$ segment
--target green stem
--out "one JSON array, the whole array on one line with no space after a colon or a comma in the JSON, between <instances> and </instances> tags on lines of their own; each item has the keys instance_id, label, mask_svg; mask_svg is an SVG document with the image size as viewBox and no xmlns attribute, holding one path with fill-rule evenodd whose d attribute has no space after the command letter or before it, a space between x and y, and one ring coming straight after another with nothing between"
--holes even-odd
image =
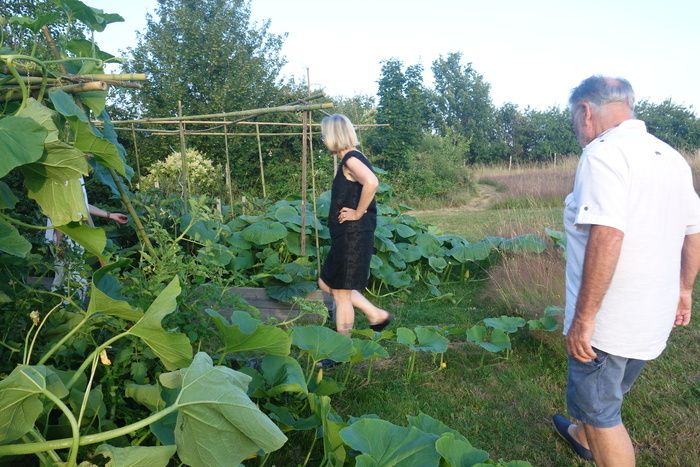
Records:
<instances>
[{"instance_id":1,"label":"green stem","mask_svg":"<svg viewBox=\"0 0 700 467\"><path fill-rule=\"evenodd\" d=\"M8 69L15 79L19 85L22 93L22 102L18 110L21 111L26 105L27 100L29 96L27 88L24 82L14 66L12 64L12 58L6 60L6 65Z\"/></svg>"},{"instance_id":2,"label":"green stem","mask_svg":"<svg viewBox=\"0 0 700 467\"><path fill-rule=\"evenodd\" d=\"M369 383L371 382L371 378L373 366L373 361L371 358L369 361L367 377L367 383Z\"/></svg>"},{"instance_id":3,"label":"green stem","mask_svg":"<svg viewBox=\"0 0 700 467\"><path fill-rule=\"evenodd\" d=\"M108 347L114 342L128 335L129 335L129 330L113 337L105 342L94 350L85 360L66 385L66 389L70 390L75 383L77 382L81 375L87 367L100 352Z\"/></svg>"},{"instance_id":4,"label":"green stem","mask_svg":"<svg viewBox=\"0 0 700 467\"><path fill-rule=\"evenodd\" d=\"M314 447L316 442L317 436L316 430L313 430L312 433L313 439L311 445L309 449L303 465L305 467L308 463Z\"/></svg>"},{"instance_id":5,"label":"green stem","mask_svg":"<svg viewBox=\"0 0 700 467\"><path fill-rule=\"evenodd\" d=\"M177 410L179 406L174 404L146 418L132 424L112 430L100 433L80 437L78 445L81 446L103 442L118 437L127 435L140 429L144 428ZM0 457L14 455L19 455L32 454L52 450L70 448L73 442L72 438L62 439L36 443L5 445L0 446Z\"/></svg>"},{"instance_id":6,"label":"green stem","mask_svg":"<svg viewBox=\"0 0 700 467\"><path fill-rule=\"evenodd\" d=\"M19 348L15 348L11 346L3 341L0 341L0 346L4 347L9 350L13 353L19 352L20 350Z\"/></svg>"},{"instance_id":7,"label":"green stem","mask_svg":"<svg viewBox=\"0 0 700 467\"><path fill-rule=\"evenodd\" d=\"M25 364L28 360L29 339L32 330L35 326L32 322L32 326L25 336L24 348L23 353L23 358L22 363Z\"/></svg>"},{"instance_id":8,"label":"green stem","mask_svg":"<svg viewBox=\"0 0 700 467\"><path fill-rule=\"evenodd\" d=\"M74 334L78 332L91 316L92 315L86 315L82 320L67 333L55 344L52 347L49 351L45 353L43 357L38 361L38 365L42 365L46 363L50 357L62 347L65 342L71 338Z\"/></svg>"},{"instance_id":9,"label":"green stem","mask_svg":"<svg viewBox=\"0 0 700 467\"><path fill-rule=\"evenodd\" d=\"M109 168L110 174L115 183L120 194L120 197L122 202L131 216L136 228L137 235L147 250L149 255L155 260L159 260L157 254L151 243L140 219L126 193L116 172L111 168Z\"/></svg>"},{"instance_id":10,"label":"green stem","mask_svg":"<svg viewBox=\"0 0 700 467\"><path fill-rule=\"evenodd\" d=\"M60 303L55 306L46 314L37 328L32 339L32 341L27 353L25 360L25 365L29 365L29 363L34 346L38 335L43 326L51 314L62 305L62 302L58 302Z\"/></svg>"},{"instance_id":11,"label":"green stem","mask_svg":"<svg viewBox=\"0 0 700 467\"><path fill-rule=\"evenodd\" d=\"M91 388L94 378L95 373L97 366L99 356L97 354L93 361L90 377L87 384L84 394L78 418L77 417L78 426L80 426L88 401Z\"/></svg>"},{"instance_id":12,"label":"green stem","mask_svg":"<svg viewBox=\"0 0 700 467\"><path fill-rule=\"evenodd\" d=\"M64 462L63 460L55 451L51 450L47 452L47 457L53 462L49 462L45 465L53 465ZM42 434L38 431L36 427L33 427L31 431L26 435L31 437L35 440L42 442L46 441Z\"/></svg>"},{"instance_id":13,"label":"green stem","mask_svg":"<svg viewBox=\"0 0 700 467\"><path fill-rule=\"evenodd\" d=\"M351 362L348 366L348 369L345 376L343 383L343 384L346 388L348 382L352 371L353 365Z\"/></svg>"},{"instance_id":14,"label":"green stem","mask_svg":"<svg viewBox=\"0 0 700 467\"><path fill-rule=\"evenodd\" d=\"M23 227L38 230L47 230L54 229L56 226L39 226L28 224L13 218L4 214L0 213L0 218L10 223Z\"/></svg>"},{"instance_id":15,"label":"green stem","mask_svg":"<svg viewBox=\"0 0 700 467\"><path fill-rule=\"evenodd\" d=\"M63 402L59 398L49 391L47 390L43 392L47 398L53 402L64 414L70 423L73 437L66 440L71 444L65 447L70 447L69 457L67 463L67 467L74 467L77 463L77 459L80 435L79 430L79 426L73 414Z\"/></svg>"}]
</instances>

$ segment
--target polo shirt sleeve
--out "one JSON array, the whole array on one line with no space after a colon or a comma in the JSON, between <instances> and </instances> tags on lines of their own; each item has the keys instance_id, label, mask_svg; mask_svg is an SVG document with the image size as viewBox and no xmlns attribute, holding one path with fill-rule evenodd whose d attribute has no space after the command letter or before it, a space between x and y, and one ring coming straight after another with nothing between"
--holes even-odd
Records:
<instances>
[{"instance_id":1,"label":"polo shirt sleeve","mask_svg":"<svg viewBox=\"0 0 700 467\"><path fill-rule=\"evenodd\" d=\"M692 180L690 184L689 195L689 201L687 205L689 210L688 222L686 229L686 235L700 233L700 198L692 186Z\"/></svg>"},{"instance_id":2,"label":"polo shirt sleeve","mask_svg":"<svg viewBox=\"0 0 700 467\"><path fill-rule=\"evenodd\" d=\"M629 167L623 154L612 146L598 141L593 147L589 147L584 153L577 176L576 187L576 196L578 207L575 220L576 225L602 225L615 228L624 232L626 227L626 219L629 185Z\"/></svg>"}]
</instances>

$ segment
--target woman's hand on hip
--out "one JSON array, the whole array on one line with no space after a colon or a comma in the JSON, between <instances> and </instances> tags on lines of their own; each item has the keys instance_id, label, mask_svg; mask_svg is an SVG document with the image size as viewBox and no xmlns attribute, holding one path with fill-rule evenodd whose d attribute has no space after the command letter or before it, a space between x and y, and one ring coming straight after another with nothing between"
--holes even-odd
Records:
<instances>
[{"instance_id":1,"label":"woman's hand on hip","mask_svg":"<svg viewBox=\"0 0 700 467\"><path fill-rule=\"evenodd\" d=\"M349 208L345 207L340 210L340 215L339 213L338 219L341 224L347 221L356 221L360 219L364 213L361 213L354 209Z\"/></svg>"}]
</instances>

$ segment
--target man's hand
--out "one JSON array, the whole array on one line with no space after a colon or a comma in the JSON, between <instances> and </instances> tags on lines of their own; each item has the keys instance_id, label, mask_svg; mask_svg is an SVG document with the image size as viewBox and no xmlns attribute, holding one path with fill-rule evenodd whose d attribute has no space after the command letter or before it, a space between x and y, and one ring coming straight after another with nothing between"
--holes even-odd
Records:
<instances>
[{"instance_id":1,"label":"man's hand","mask_svg":"<svg viewBox=\"0 0 700 467\"><path fill-rule=\"evenodd\" d=\"M595 327L595 321L584 321L576 318L573 320L566 336L566 342L567 352L570 356L583 363L588 362L598 357L591 345L591 340Z\"/></svg>"},{"instance_id":2,"label":"man's hand","mask_svg":"<svg viewBox=\"0 0 700 467\"><path fill-rule=\"evenodd\" d=\"M675 319L674 326L685 326L689 324L691 318L692 298L692 291L681 291L678 305Z\"/></svg>"},{"instance_id":3,"label":"man's hand","mask_svg":"<svg viewBox=\"0 0 700 467\"><path fill-rule=\"evenodd\" d=\"M359 220L362 216L359 212L354 209L345 207L340 210L340 213L338 219L341 224L346 221L355 221Z\"/></svg>"},{"instance_id":4,"label":"man's hand","mask_svg":"<svg viewBox=\"0 0 700 467\"><path fill-rule=\"evenodd\" d=\"M119 213L109 213L107 217L109 219L119 224L125 224L128 222L128 218L125 214Z\"/></svg>"}]
</instances>

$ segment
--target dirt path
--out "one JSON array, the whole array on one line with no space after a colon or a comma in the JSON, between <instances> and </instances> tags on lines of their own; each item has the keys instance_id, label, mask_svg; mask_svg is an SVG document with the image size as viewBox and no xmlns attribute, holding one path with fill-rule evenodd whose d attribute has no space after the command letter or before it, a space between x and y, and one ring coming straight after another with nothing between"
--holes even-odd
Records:
<instances>
[{"instance_id":1,"label":"dirt path","mask_svg":"<svg viewBox=\"0 0 700 467\"><path fill-rule=\"evenodd\" d=\"M428 210L420 210L412 211L412 213L421 214L429 214L439 212L474 211L481 211L487 209L499 200L499 194L495 187L491 185L481 184L476 184L477 194L466 204L461 206Z\"/></svg>"}]
</instances>

